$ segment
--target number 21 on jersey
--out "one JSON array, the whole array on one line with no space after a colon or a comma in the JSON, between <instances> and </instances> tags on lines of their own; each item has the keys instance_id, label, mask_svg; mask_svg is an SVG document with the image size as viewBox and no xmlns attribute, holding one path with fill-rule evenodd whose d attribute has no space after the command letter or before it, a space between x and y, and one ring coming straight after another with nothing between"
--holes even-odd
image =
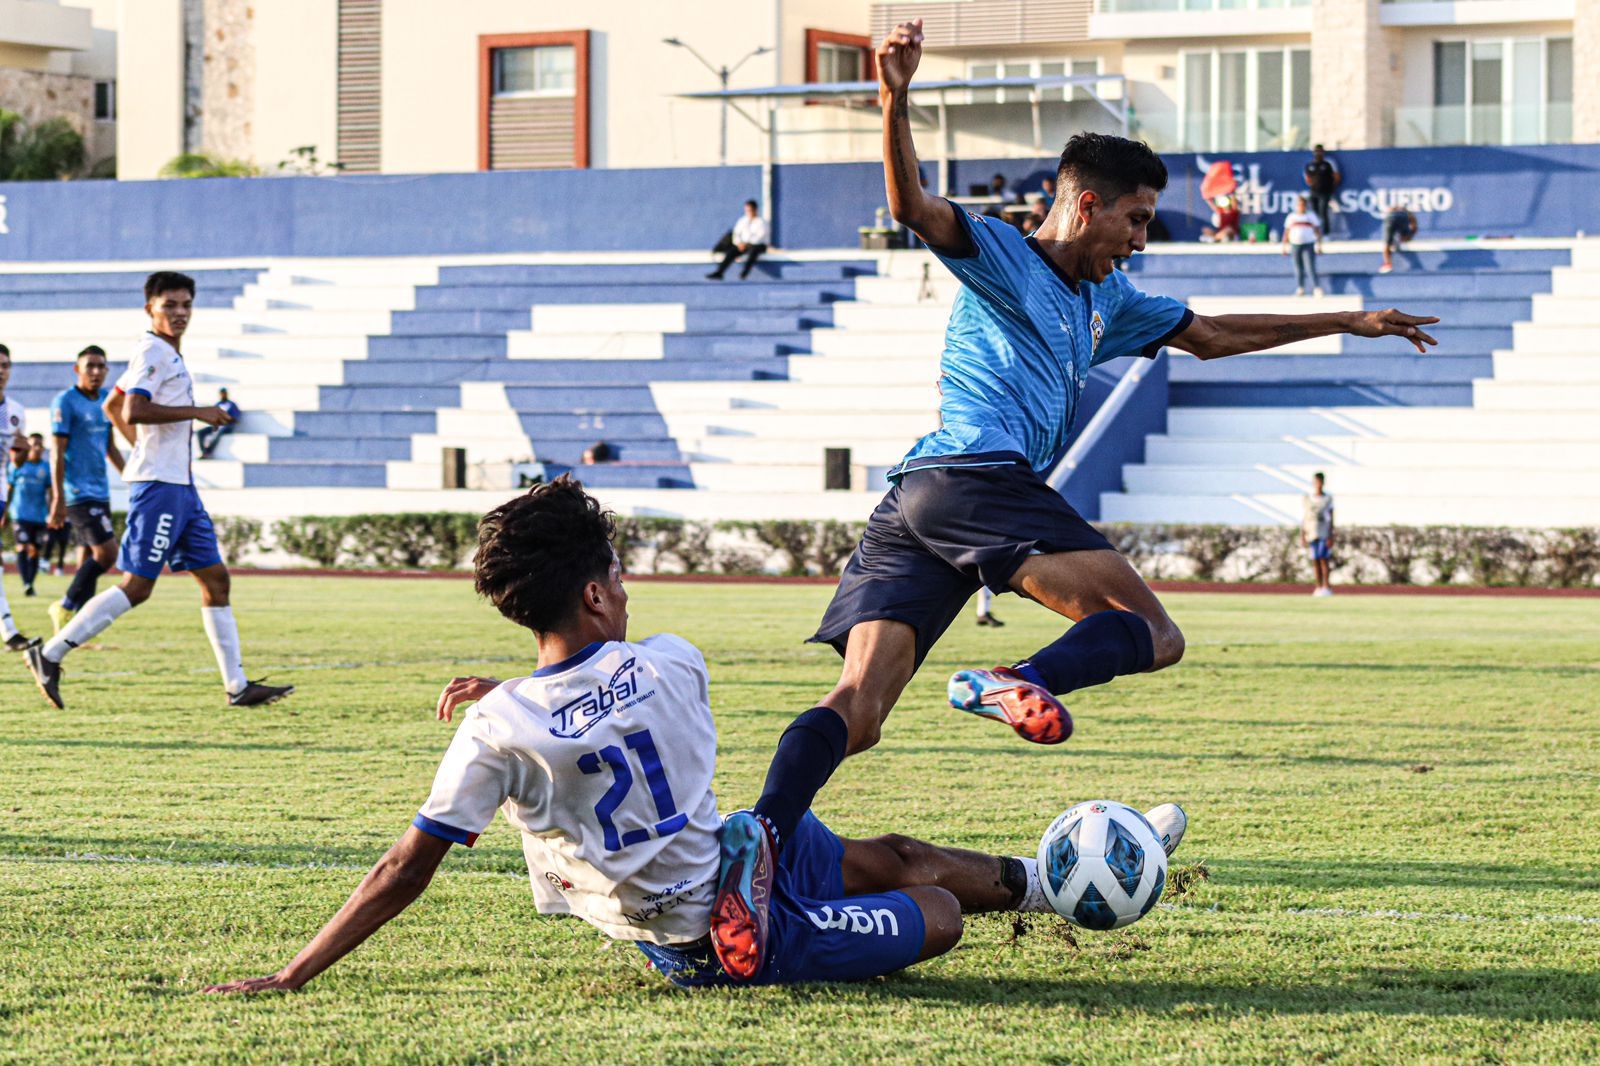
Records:
<instances>
[{"instance_id":1,"label":"number 21 on jersey","mask_svg":"<svg viewBox=\"0 0 1600 1066\"><path fill-rule=\"evenodd\" d=\"M623 742L636 758L642 770L658 818L652 829L636 828L620 835L612 817L632 791L635 779L628 754L616 745L608 745L595 752L586 753L577 760L578 767L584 774L598 774L608 767L614 778L611 786L595 805L595 813L603 832L604 843L607 851L616 851L658 837L670 836L682 830L688 822L688 815L678 812L659 754L649 730L643 729L623 736Z\"/></svg>"}]
</instances>

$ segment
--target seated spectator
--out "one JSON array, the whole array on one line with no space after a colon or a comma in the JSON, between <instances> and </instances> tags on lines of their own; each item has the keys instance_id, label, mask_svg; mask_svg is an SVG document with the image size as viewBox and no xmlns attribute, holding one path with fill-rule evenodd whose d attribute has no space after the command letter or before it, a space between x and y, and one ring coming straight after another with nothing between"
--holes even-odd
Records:
<instances>
[{"instance_id":1,"label":"seated spectator","mask_svg":"<svg viewBox=\"0 0 1600 1066\"><path fill-rule=\"evenodd\" d=\"M1230 197L1222 196L1217 198L1212 220L1214 239L1219 242L1237 240L1239 236L1240 212L1236 201Z\"/></svg>"},{"instance_id":2,"label":"seated spectator","mask_svg":"<svg viewBox=\"0 0 1600 1066\"><path fill-rule=\"evenodd\" d=\"M601 439L584 451L582 459L583 465L593 465L615 461L617 457L617 450L615 446Z\"/></svg>"},{"instance_id":3,"label":"seated spectator","mask_svg":"<svg viewBox=\"0 0 1600 1066\"><path fill-rule=\"evenodd\" d=\"M758 203L753 200L746 200L744 214L734 225L731 235L731 246L725 252L721 264L712 272L707 275L708 279L721 280L729 266L742 255L746 257L740 275L741 279L747 278L756 262L767 250L768 229L765 221L758 212Z\"/></svg>"},{"instance_id":4,"label":"seated spectator","mask_svg":"<svg viewBox=\"0 0 1600 1066\"><path fill-rule=\"evenodd\" d=\"M1021 231L1024 236L1030 236L1036 233L1042 221L1040 217L1032 213L1022 216L1020 226Z\"/></svg>"},{"instance_id":5,"label":"seated spectator","mask_svg":"<svg viewBox=\"0 0 1600 1066\"><path fill-rule=\"evenodd\" d=\"M1036 202L1043 201L1046 214L1053 206L1056 194L1056 184L1053 177L1045 177L1041 183L1041 194L1036 198Z\"/></svg>"},{"instance_id":6,"label":"seated spectator","mask_svg":"<svg viewBox=\"0 0 1600 1066\"><path fill-rule=\"evenodd\" d=\"M1389 209L1383 221L1383 259L1378 273L1386 274L1392 271L1392 252L1414 237L1417 231L1418 225L1416 216L1403 207L1395 206Z\"/></svg>"},{"instance_id":7,"label":"seated spectator","mask_svg":"<svg viewBox=\"0 0 1600 1066\"><path fill-rule=\"evenodd\" d=\"M219 388L217 406L221 408L228 414L230 422L219 426L202 426L196 434L201 459L210 459L214 450L222 437L232 432L241 415L240 408L230 400L227 388Z\"/></svg>"}]
</instances>

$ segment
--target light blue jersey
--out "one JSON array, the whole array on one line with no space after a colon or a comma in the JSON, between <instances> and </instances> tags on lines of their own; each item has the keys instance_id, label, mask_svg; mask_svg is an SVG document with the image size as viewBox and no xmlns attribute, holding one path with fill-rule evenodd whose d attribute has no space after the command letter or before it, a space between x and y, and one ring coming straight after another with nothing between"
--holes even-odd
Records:
<instances>
[{"instance_id":1,"label":"light blue jersey","mask_svg":"<svg viewBox=\"0 0 1600 1066\"><path fill-rule=\"evenodd\" d=\"M941 428L921 438L889 475L891 480L916 467L1012 462L1019 453L1039 473L1046 474L1065 452L1076 409L1092 367L1122 356L1154 357L1163 345L1190 325L1194 315L1176 300L1143 294L1118 270L1101 283L1072 283L1050 262L1038 244L1007 223L955 209L972 242L972 254L959 257L934 252L963 284L953 308L946 334L941 377Z\"/></svg>"},{"instance_id":2,"label":"light blue jersey","mask_svg":"<svg viewBox=\"0 0 1600 1066\"><path fill-rule=\"evenodd\" d=\"M16 522L43 524L48 521L51 478L49 468L40 460L10 467L11 502L10 517Z\"/></svg>"},{"instance_id":3,"label":"light blue jersey","mask_svg":"<svg viewBox=\"0 0 1600 1066\"><path fill-rule=\"evenodd\" d=\"M57 438L65 438L64 451L64 483L65 501L68 506L84 501L104 501L110 498L106 465L112 425L102 407L107 392L103 388L93 399L75 387L63 391L54 398L51 407L52 431Z\"/></svg>"}]
</instances>

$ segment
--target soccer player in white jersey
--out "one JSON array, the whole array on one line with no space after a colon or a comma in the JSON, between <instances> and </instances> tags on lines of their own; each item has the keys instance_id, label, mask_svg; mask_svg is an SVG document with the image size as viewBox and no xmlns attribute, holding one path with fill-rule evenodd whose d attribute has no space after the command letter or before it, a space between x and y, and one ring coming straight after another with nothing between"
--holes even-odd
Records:
<instances>
[{"instance_id":1,"label":"soccer player in white jersey","mask_svg":"<svg viewBox=\"0 0 1600 1066\"><path fill-rule=\"evenodd\" d=\"M892 29L877 50L887 200L894 220L914 232L963 285L953 306L941 364L940 428L924 436L888 474L892 486L875 511L814 636L845 657L839 682L820 704L800 714L780 738L765 786L750 817L766 830L724 834L724 844L746 839L775 852L843 758L876 745L887 716L929 651L979 587L1022 594L1074 622L1061 637L1027 657L994 669L963 669L947 685L951 706L1005 723L1034 743L1060 743L1072 730L1071 717L1057 696L1176 663L1183 654L1183 635L1137 572L1046 480L1067 449L1075 411L1092 367L1121 356L1155 357L1166 344L1208 360L1333 334L1403 337L1423 353L1434 340L1422 328L1438 319L1389 310L1301 315L1197 315L1177 301L1140 292L1115 263L1142 250L1168 172L1159 158L1142 142L1084 132L1068 140L1057 167L1057 198L1035 235L1026 238L1004 221L972 215L920 186L908 102L923 40L921 19ZM722 941L751 945L742 957L760 960L760 907L746 897L735 874L759 858L729 850L713 923Z\"/></svg>"},{"instance_id":2,"label":"soccer player in white jersey","mask_svg":"<svg viewBox=\"0 0 1600 1066\"><path fill-rule=\"evenodd\" d=\"M0 508L9 507L11 487L8 480L7 463L14 440L27 442L25 411L19 400L5 396L11 370L11 355L8 347L0 343ZM26 651L32 643L20 633L14 622L4 590L3 575L3 564L0 564L0 639L8 651ZM0 526L6 525L5 510L0 509Z\"/></svg>"},{"instance_id":3,"label":"soccer player in white jersey","mask_svg":"<svg viewBox=\"0 0 1600 1066\"><path fill-rule=\"evenodd\" d=\"M126 576L118 586L92 597L50 641L28 648L27 663L41 692L57 709L64 706L60 690L63 658L148 598L164 568L191 572L201 586L203 625L212 646L230 705L249 706L271 703L293 692L293 686L274 686L248 680L243 667L238 630L230 604L230 577L217 546L213 524L194 487L192 468L192 422L222 425L231 420L219 406L195 406L192 380L179 349L192 314L195 282L182 273L162 271L149 275L144 286L145 308L151 322L103 409L133 447L124 464L123 477L130 487L129 512L117 564Z\"/></svg>"},{"instance_id":4,"label":"soccer player in white jersey","mask_svg":"<svg viewBox=\"0 0 1600 1066\"><path fill-rule=\"evenodd\" d=\"M709 921L722 823L711 787L717 746L704 659L696 648L675 635L628 640L628 598L612 543L613 517L566 476L505 503L482 519L475 565L477 590L537 639L537 669L517 679L456 678L439 697L439 718L474 699L437 771L431 793L410 826L336 914L294 959L276 974L214 986L208 991L245 992L299 988L366 939L420 895L453 844L471 847L499 809L519 832L539 913L576 915L614 939L634 942L664 975L680 985L728 983L710 943ZM864 979L893 972L951 949L961 935L963 911L1047 910L1033 860L941 848L902 836L843 841L808 813L776 869L758 872L757 889L771 898L771 949L758 983ZM1175 848L1185 826L1181 810L1169 804L1150 813L1156 832Z\"/></svg>"}]
</instances>

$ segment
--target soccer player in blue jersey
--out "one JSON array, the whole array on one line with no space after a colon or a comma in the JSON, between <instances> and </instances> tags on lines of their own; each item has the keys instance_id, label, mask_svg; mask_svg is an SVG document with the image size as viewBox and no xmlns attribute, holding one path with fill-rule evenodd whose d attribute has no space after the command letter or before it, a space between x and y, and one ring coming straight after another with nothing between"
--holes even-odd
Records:
<instances>
[{"instance_id":1,"label":"soccer player in blue jersey","mask_svg":"<svg viewBox=\"0 0 1600 1066\"><path fill-rule=\"evenodd\" d=\"M201 618L232 707L268 704L293 693L293 686L272 686L248 679L242 662L239 633L230 602L231 578L219 552L212 520L195 490L192 467L192 423L220 425L231 419L220 407L194 405L193 382L179 348L193 311L195 280L179 272L159 271L147 277L143 294L151 328L138 340L128 366L103 406L106 416L133 445L122 472L130 487L129 512L116 564L126 575L118 585L95 596L49 641L26 649L27 664L42 694L57 709L64 706L60 690L63 659L148 598L163 570L192 573L201 587Z\"/></svg>"},{"instance_id":2,"label":"soccer player in blue jersey","mask_svg":"<svg viewBox=\"0 0 1600 1066\"><path fill-rule=\"evenodd\" d=\"M871 518L815 636L845 657L840 683L819 705L800 715L781 737L755 814L730 817L711 929L725 967L732 974L759 972L767 928L757 896L786 837L843 757L873 747L889 712L927 653L979 587L1015 591L1075 622L1060 639L1006 668L961 670L949 682L950 701L955 708L1007 722L1029 741L1057 744L1069 735L1072 721L1057 695L1177 663L1185 649L1181 632L1131 565L1043 480L1063 452L1090 367L1121 356L1153 357L1167 344L1208 360L1332 334L1406 337L1421 351L1436 341L1421 328L1438 320L1392 310L1298 315L1197 316L1177 301L1142 294L1113 264L1142 250L1167 173L1160 159L1140 142L1085 133L1070 139L1058 164L1056 202L1032 239L1000 221L972 215L921 188L910 129L908 96L923 44L921 20L896 26L877 49L888 200L893 218L919 236L963 284L952 311L942 365L941 428L921 439L888 475L893 485Z\"/></svg>"},{"instance_id":3,"label":"soccer player in blue jersey","mask_svg":"<svg viewBox=\"0 0 1600 1066\"><path fill-rule=\"evenodd\" d=\"M55 396L50 407L55 446L51 468L52 496L47 524L55 530L70 525L72 536L81 548L74 578L61 600L51 605L48 612L57 633L77 611L95 595L98 578L114 566L116 554L115 531L112 523L107 461L120 473L124 467L123 457L113 438L111 421L103 409L106 393L103 386L109 369L105 351L93 344L80 351L75 362L76 385Z\"/></svg>"},{"instance_id":4,"label":"soccer player in blue jersey","mask_svg":"<svg viewBox=\"0 0 1600 1066\"><path fill-rule=\"evenodd\" d=\"M11 524L18 571L24 587L24 596L35 596L34 584L48 516L49 473L42 456L42 445L27 438L17 438L12 442L10 475L11 497L7 514Z\"/></svg>"}]
</instances>

